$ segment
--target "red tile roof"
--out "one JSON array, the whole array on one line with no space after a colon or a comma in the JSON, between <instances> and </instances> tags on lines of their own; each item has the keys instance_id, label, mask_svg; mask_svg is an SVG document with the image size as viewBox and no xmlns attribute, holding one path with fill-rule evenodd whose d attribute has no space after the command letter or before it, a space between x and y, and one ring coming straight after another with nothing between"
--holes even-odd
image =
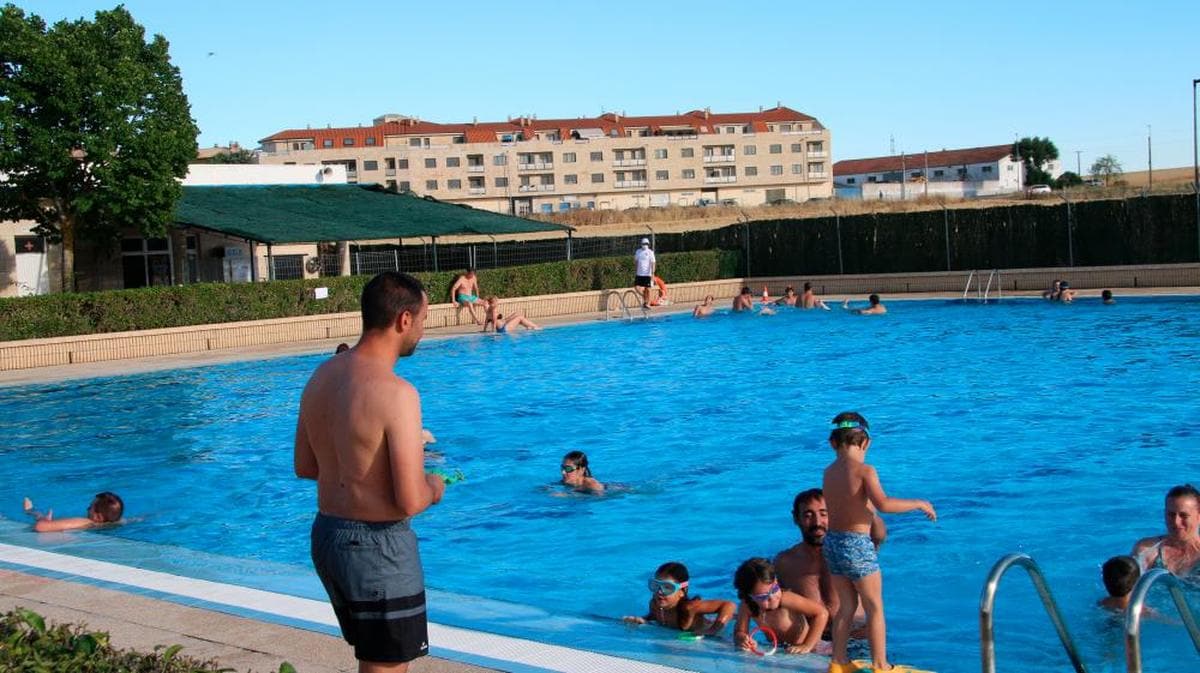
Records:
<instances>
[{"instance_id":1,"label":"red tile roof","mask_svg":"<svg viewBox=\"0 0 1200 673\"><path fill-rule=\"evenodd\" d=\"M679 115L627 117L611 112L592 118L542 120L522 117L505 122L481 122L444 124L413 119L391 121L368 127L284 130L263 138L259 142L290 141L312 141L316 149L323 149L324 140L333 140L332 148L365 147L367 136L375 136L375 146L383 146L386 136L437 135L453 134L463 135L466 143L498 142L498 134L517 134L527 130L530 138L535 131L558 131L561 138L568 139L573 129L600 128L607 137L615 130L618 136L626 136L626 129L649 128L652 134L666 127L689 128L696 132L713 132L713 126L729 124L751 124L756 132L767 132L767 123L811 122L815 130L824 128L815 118L783 106L759 112L713 114L702 110L695 110ZM353 145L344 144L344 138L352 138Z\"/></svg>"},{"instance_id":2,"label":"red tile roof","mask_svg":"<svg viewBox=\"0 0 1200 673\"><path fill-rule=\"evenodd\" d=\"M833 173L835 177L840 176L899 171L903 169L911 171L923 168L926 164L925 153L904 154L903 163L901 155L873 158L842 160L833 164ZM1012 144L952 150L945 150L928 153L928 166L933 167L959 166L994 162L1010 155L1012 151Z\"/></svg>"}]
</instances>

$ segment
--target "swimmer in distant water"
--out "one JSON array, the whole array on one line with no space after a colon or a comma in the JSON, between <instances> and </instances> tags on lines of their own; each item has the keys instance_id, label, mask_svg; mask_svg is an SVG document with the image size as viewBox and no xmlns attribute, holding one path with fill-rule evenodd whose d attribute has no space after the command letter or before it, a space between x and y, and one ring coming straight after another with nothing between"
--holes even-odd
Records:
<instances>
[{"instance_id":1,"label":"swimmer in distant water","mask_svg":"<svg viewBox=\"0 0 1200 673\"><path fill-rule=\"evenodd\" d=\"M121 523L124 508L122 499L116 494L106 491L96 495L88 508L86 517L75 517L54 519L52 509L43 514L35 509L30 498L24 498L23 507L26 514L35 518L34 528L35 532L55 532L86 529Z\"/></svg>"},{"instance_id":2,"label":"swimmer in distant water","mask_svg":"<svg viewBox=\"0 0 1200 673\"><path fill-rule=\"evenodd\" d=\"M881 302L878 294L871 294L868 299L870 305L866 308L856 309L851 309L849 305L850 300L846 299L843 303L843 309L849 310L856 315L872 315L887 314L887 309Z\"/></svg>"},{"instance_id":3,"label":"swimmer in distant water","mask_svg":"<svg viewBox=\"0 0 1200 673\"><path fill-rule=\"evenodd\" d=\"M1107 305L1112 305L1116 303L1116 301L1111 290L1109 289L1104 289L1101 294L1102 304Z\"/></svg>"},{"instance_id":4,"label":"swimmer in distant water","mask_svg":"<svg viewBox=\"0 0 1200 673\"><path fill-rule=\"evenodd\" d=\"M585 453L581 451L571 451L563 457L560 468L561 478L561 483L572 488L576 491L585 493L600 494L604 492L605 486L593 477L588 464L588 459Z\"/></svg>"},{"instance_id":5,"label":"swimmer in distant water","mask_svg":"<svg viewBox=\"0 0 1200 673\"><path fill-rule=\"evenodd\" d=\"M807 309L820 308L824 310L832 310L824 301L817 297L812 289L812 283L805 281L803 288L803 293L801 299L800 304L803 309Z\"/></svg>"},{"instance_id":6,"label":"swimmer in distant water","mask_svg":"<svg viewBox=\"0 0 1200 673\"><path fill-rule=\"evenodd\" d=\"M1058 300L1062 281L1058 279L1055 279L1047 290L1042 292L1042 298L1048 300L1054 301Z\"/></svg>"},{"instance_id":7,"label":"swimmer in distant water","mask_svg":"<svg viewBox=\"0 0 1200 673\"><path fill-rule=\"evenodd\" d=\"M732 311L735 312L753 311L753 299L749 286L744 286L738 295L733 299L732 306Z\"/></svg>"},{"instance_id":8,"label":"swimmer in distant water","mask_svg":"<svg viewBox=\"0 0 1200 673\"><path fill-rule=\"evenodd\" d=\"M660 566L648 583L651 596L646 616L625 616L622 621L633 624L657 623L665 627L686 631L700 635L717 635L735 615L736 606L729 600L703 600L698 596L693 598L689 594L689 574L686 566L677 562L667 562ZM716 615L711 620L708 615Z\"/></svg>"},{"instance_id":9,"label":"swimmer in distant water","mask_svg":"<svg viewBox=\"0 0 1200 673\"><path fill-rule=\"evenodd\" d=\"M1137 562L1133 557L1124 555L1112 557L1104 563L1102 569L1102 576L1105 587L1109 595L1098 602L1100 606L1116 611L1123 612L1128 606L1132 591L1141 574L1140 568Z\"/></svg>"},{"instance_id":10,"label":"swimmer in distant water","mask_svg":"<svg viewBox=\"0 0 1200 673\"><path fill-rule=\"evenodd\" d=\"M799 299L793 287L789 285L785 289L784 295L774 303L780 306L790 306L794 307L798 305Z\"/></svg>"},{"instance_id":11,"label":"swimmer in distant water","mask_svg":"<svg viewBox=\"0 0 1200 673\"><path fill-rule=\"evenodd\" d=\"M705 296L704 301L693 309L693 317L699 318L708 316L712 314L714 310L713 303L715 298L710 294Z\"/></svg>"},{"instance_id":12,"label":"swimmer in distant water","mask_svg":"<svg viewBox=\"0 0 1200 673\"><path fill-rule=\"evenodd\" d=\"M520 326L530 330L538 330L540 326L525 316L523 311L517 310L509 314L508 319L498 312L500 302L496 296L489 296L486 301L485 317L482 331L487 333L489 323L498 334L506 334L511 326Z\"/></svg>"},{"instance_id":13,"label":"swimmer in distant water","mask_svg":"<svg viewBox=\"0 0 1200 673\"><path fill-rule=\"evenodd\" d=\"M1075 296L1075 292L1071 289L1068 281L1064 280L1060 282L1058 295L1054 298L1058 301L1065 303L1071 303Z\"/></svg>"}]
</instances>

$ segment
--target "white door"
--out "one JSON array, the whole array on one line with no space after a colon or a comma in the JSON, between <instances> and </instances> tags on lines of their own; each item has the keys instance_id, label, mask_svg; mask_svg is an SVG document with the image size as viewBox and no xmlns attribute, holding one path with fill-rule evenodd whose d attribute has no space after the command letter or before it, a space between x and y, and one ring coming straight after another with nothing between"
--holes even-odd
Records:
<instances>
[{"instance_id":1,"label":"white door","mask_svg":"<svg viewBox=\"0 0 1200 673\"><path fill-rule=\"evenodd\" d=\"M49 275L45 250L44 239L34 236L16 236L15 240L16 254L16 276L18 296L42 295L49 293Z\"/></svg>"}]
</instances>

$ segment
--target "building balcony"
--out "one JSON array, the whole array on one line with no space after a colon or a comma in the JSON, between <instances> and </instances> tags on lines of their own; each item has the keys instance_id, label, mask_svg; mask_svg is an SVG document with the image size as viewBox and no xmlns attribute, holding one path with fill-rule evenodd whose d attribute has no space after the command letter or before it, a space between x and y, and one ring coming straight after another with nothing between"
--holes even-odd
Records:
<instances>
[{"instance_id":1,"label":"building balcony","mask_svg":"<svg viewBox=\"0 0 1200 673\"><path fill-rule=\"evenodd\" d=\"M396 175L396 169L394 168L388 168L386 169L385 170L385 176L391 177Z\"/></svg>"},{"instance_id":2,"label":"building balcony","mask_svg":"<svg viewBox=\"0 0 1200 673\"><path fill-rule=\"evenodd\" d=\"M482 187L469 187L468 190L468 194L473 195L482 195L486 194L486 188Z\"/></svg>"},{"instance_id":3,"label":"building balcony","mask_svg":"<svg viewBox=\"0 0 1200 673\"><path fill-rule=\"evenodd\" d=\"M553 170L554 166L553 162L534 162L530 163L518 163L517 167L519 171L538 170Z\"/></svg>"},{"instance_id":4,"label":"building balcony","mask_svg":"<svg viewBox=\"0 0 1200 673\"><path fill-rule=\"evenodd\" d=\"M716 154L712 155L704 155L704 163L716 163L735 162L735 154Z\"/></svg>"},{"instance_id":5,"label":"building balcony","mask_svg":"<svg viewBox=\"0 0 1200 673\"><path fill-rule=\"evenodd\" d=\"M468 173L481 173L485 172L485 166L481 164L482 165L468 165L466 169Z\"/></svg>"},{"instance_id":6,"label":"building balcony","mask_svg":"<svg viewBox=\"0 0 1200 673\"><path fill-rule=\"evenodd\" d=\"M705 183L709 184L726 183L732 183L737 181L737 177L733 175L729 175L725 176L705 176Z\"/></svg>"},{"instance_id":7,"label":"building balcony","mask_svg":"<svg viewBox=\"0 0 1200 673\"><path fill-rule=\"evenodd\" d=\"M622 159L613 161L613 167L637 167L646 165L646 159L642 158L638 159Z\"/></svg>"},{"instance_id":8,"label":"building balcony","mask_svg":"<svg viewBox=\"0 0 1200 673\"><path fill-rule=\"evenodd\" d=\"M542 184L538 185L532 184L523 184L518 186L518 192L551 192L555 191L556 184Z\"/></svg>"},{"instance_id":9,"label":"building balcony","mask_svg":"<svg viewBox=\"0 0 1200 673\"><path fill-rule=\"evenodd\" d=\"M627 180L623 181L617 181L613 183L616 188L644 188L647 184L647 180Z\"/></svg>"},{"instance_id":10,"label":"building balcony","mask_svg":"<svg viewBox=\"0 0 1200 673\"><path fill-rule=\"evenodd\" d=\"M828 158L828 151L821 151L809 151L806 153L806 157L815 159L820 158Z\"/></svg>"},{"instance_id":11,"label":"building balcony","mask_svg":"<svg viewBox=\"0 0 1200 673\"><path fill-rule=\"evenodd\" d=\"M347 169L346 174L348 179L357 179L358 175L357 170L353 169Z\"/></svg>"},{"instance_id":12,"label":"building balcony","mask_svg":"<svg viewBox=\"0 0 1200 673\"><path fill-rule=\"evenodd\" d=\"M819 173L811 172L806 176L810 180L823 180L827 177L826 173L822 172Z\"/></svg>"}]
</instances>

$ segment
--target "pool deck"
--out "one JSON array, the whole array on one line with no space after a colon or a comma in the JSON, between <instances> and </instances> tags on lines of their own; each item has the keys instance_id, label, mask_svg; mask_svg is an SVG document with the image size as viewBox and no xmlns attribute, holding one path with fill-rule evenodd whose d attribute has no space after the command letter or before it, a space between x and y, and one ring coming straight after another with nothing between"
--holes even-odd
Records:
<instances>
[{"instance_id":1,"label":"pool deck","mask_svg":"<svg viewBox=\"0 0 1200 673\"><path fill-rule=\"evenodd\" d=\"M357 670L350 647L340 638L311 630L287 626L82 583L0 568L0 610L6 611L21 605L55 621L87 624L90 629L110 632L115 647L151 651L155 646L184 645L183 653L202 659L212 658L239 671L275 671L286 660L302 673L319 673ZM228 349L190 354L25 369L0 372L0 386L58 382L76 379L315 353L330 353L344 337L329 340ZM430 656L418 660L410 669L417 672L471 673L492 670L531 670L519 664L490 669ZM1119 296L1167 294L1200 294L1200 287L1114 289ZM430 329L426 339L450 338L478 333L475 326ZM914 293L905 295L888 294L887 303L915 299L954 299L962 293ZM595 316L542 319L544 326L596 321ZM654 309L654 314L690 313L692 303ZM1100 292L1091 290L1079 293L1077 300L1095 301ZM1033 292L1014 295L1037 296Z\"/></svg>"}]
</instances>

